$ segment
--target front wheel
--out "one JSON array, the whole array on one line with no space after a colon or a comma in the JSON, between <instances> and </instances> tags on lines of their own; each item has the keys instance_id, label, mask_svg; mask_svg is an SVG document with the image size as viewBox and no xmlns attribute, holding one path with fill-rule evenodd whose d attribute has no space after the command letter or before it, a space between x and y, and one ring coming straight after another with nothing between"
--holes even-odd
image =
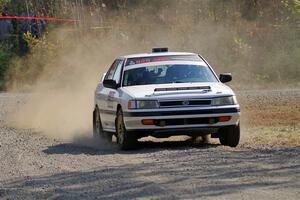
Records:
<instances>
[{"instance_id":1,"label":"front wheel","mask_svg":"<svg viewBox=\"0 0 300 200\"><path fill-rule=\"evenodd\" d=\"M137 139L137 137L133 134L135 133L128 133L126 130L125 123L124 125L123 113L121 109L119 109L117 113L116 124L116 128L117 142L121 150L128 150L132 149L136 147Z\"/></svg>"},{"instance_id":2,"label":"front wheel","mask_svg":"<svg viewBox=\"0 0 300 200\"><path fill-rule=\"evenodd\" d=\"M101 120L99 110L100 109L96 108L95 109L93 113L93 135L95 139L100 140L104 140L106 142L111 142L112 140L112 134L104 131L103 129Z\"/></svg>"},{"instance_id":3,"label":"front wheel","mask_svg":"<svg viewBox=\"0 0 300 200\"><path fill-rule=\"evenodd\" d=\"M218 132L219 136L219 139L221 144L226 146L235 147L239 144L240 136L240 124L236 125L220 128Z\"/></svg>"}]
</instances>

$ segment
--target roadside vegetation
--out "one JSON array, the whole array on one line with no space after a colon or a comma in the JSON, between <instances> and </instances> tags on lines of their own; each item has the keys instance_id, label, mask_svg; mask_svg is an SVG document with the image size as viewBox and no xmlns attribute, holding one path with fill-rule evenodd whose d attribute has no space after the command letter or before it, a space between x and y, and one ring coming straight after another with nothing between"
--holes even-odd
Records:
<instances>
[{"instance_id":1,"label":"roadside vegetation","mask_svg":"<svg viewBox=\"0 0 300 200\"><path fill-rule=\"evenodd\" d=\"M34 84L44 68L55 67L47 62L62 57L60 48L74 48L84 38L102 41L108 37L121 46L129 47L121 52L127 53L129 48L138 51L146 51L153 46L164 45L169 46L172 50L191 51L198 52L206 56L217 71L233 71L236 78L240 83L258 85L271 82L277 86L287 84L299 84L300 68L300 0L272 0L268 1L256 0L205 0L201 1L193 0L189 1L185 0L178 1L138 0L106 0L96 1L88 0L82 1L62 0L58 1L50 0L27 1L5 0L0 2L0 9L7 9L9 15L23 15L30 12L37 16L44 16L75 19L80 21L73 24L65 24L53 22L47 22L47 31L40 38L32 37L29 32L25 38L28 49L20 49L18 34L18 21L13 20L14 29L13 36L10 41L0 45L0 89L9 88L14 85ZM58 27L62 29L70 29L67 38L60 40L50 35L55 35Z\"/></svg>"}]
</instances>

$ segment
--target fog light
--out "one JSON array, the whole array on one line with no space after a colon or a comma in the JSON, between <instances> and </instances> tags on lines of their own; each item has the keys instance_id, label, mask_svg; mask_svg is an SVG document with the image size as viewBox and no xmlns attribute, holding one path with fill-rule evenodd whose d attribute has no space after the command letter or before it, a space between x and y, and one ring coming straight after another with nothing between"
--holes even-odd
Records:
<instances>
[{"instance_id":1,"label":"fog light","mask_svg":"<svg viewBox=\"0 0 300 200\"><path fill-rule=\"evenodd\" d=\"M223 122L230 121L231 120L231 116L222 116L220 117L219 118L219 122Z\"/></svg>"},{"instance_id":2,"label":"fog light","mask_svg":"<svg viewBox=\"0 0 300 200\"><path fill-rule=\"evenodd\" d=\"M154 125L154 120L150 119L144 119L143 121L142 119L142 124L145 125Z\"/></svg>"}]
</instances>

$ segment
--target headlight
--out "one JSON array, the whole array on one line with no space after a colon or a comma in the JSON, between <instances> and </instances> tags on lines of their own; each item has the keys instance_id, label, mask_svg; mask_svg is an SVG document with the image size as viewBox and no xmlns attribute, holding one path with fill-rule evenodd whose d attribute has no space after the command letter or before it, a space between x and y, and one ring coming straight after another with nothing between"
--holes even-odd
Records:
<instances>
[{"instance_id":1,"label":"headlight","mask_svg":"<svg viewBox=\"0 0 300 200\"><path fill-rule=\"evenodd\" d=\"M221 97L212 99L212 105L216 106L225 105L233 105L237 104L236 96L230 96L228 97Z\"/></svg>"},{"instance_id":2,"label":"headlight","mask_svg":"<svg viewBox=\"0 0 300 200\"><path fill-rule=\"evenodd\" d=\"M159 106L158 101L154 100L129 100L128 103L128 109L154 109L159 108Z\"/></svg>"}]
</instances>

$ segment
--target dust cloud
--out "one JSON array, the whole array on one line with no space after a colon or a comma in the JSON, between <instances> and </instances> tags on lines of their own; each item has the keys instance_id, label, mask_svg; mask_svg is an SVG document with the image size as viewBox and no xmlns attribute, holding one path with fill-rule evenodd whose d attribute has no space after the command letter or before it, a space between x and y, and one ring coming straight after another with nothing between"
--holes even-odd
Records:
<instances>
[{"instance_id":1,"label":"dust cloud","mask_svg":"<svg viewBox=\"0 0 300 200\"><path fill-rule=\"evenodd\" d=\"M188 23L191 19L183 17L179 24L173 26L174 22L170 22L163 16L167 16L171 8L167 10L161 10L160 18L154 18L152 14L146 12L140 13L141 17L133 19L125 19L120 16L115 15L109 19L114 28L96 27L102 30L91 29L84 26L79 28L74 32L70 33L62 27L57 28L48 34L49 43L53 42L57 47L53 50L57 53L41 51L37 47L30 57L26 57L23 59L30 59L30 65L27 70L41 70L37 65L41 63L45 66L39 74L36 82L28 87L27 83L17 84L19 80L11 80L11 90L21 90L25 88L32 94L27 98L26 103L10 115L11 126L23 128L33 128L46 135L51 137L69 140L83 136L90 137L92 130L92 113L94 106L94 102L93 97L95 88L102 75L108 68L117 56L126 54L144 52L150 52L152 47L167 46L172 50L177 51L189 50L198 52L197 44L195 47L195 41L202 43L199 47L203 49L209 42L215 40L218 34L218 30L207 30L212 33L208 38L199 40L200 34L198 31L201 26ZM176 26L178 30L174 30ZM191 27L195 27L194 31Z\"/></svg>"},{"instance_id":2,"label":"dust cloud","mask_svg":"<svg viewBox=\"0 0 300 200\"><path fill-rule=\"evenodd\" d=\"M103 42L95 44L95 39L89 36L82 41L78 41L77 37L70 39L77 44L68 48L58 49L59 52L58 57L51 57L52 61L44 60L46 67L37 80L36 84L31 86L29 90L31 94L26 100L26 103L10 116L11 121L13 125L22 128L33 128L49 136L57 138L69 140L83 134L87 136L91 135L93 103L94 90L102 74L109 66L112 62L114 57L118 55L118 52L114 52L113 45Z\"/></svg>"},{"instance_id":3,"label":"dust cloud","mask_svg":"<svg viewBox=\"0 0 300 200\"><path fill-rule=\"evenodd\" d=\"M26 103L10 115L11 126L23 128L33 128L48 136L68 140L85 136L90 138L92 130L92 112L95 104L93 98L95 88L102 75L108 68L116 57L133 53L150 52L152 47L168 46L172 51L186 51L200 53L209 61L218 72L234 71L242 63L250 63L247 54L247 48L242 49L246 56L233 57L231 51L235 48L233 40L238 31L230 24L220 24L197 20L197 16L193 15L189 8L180 8L175 4L156 11L155 15L146 9L134 8L128 11L134 14L127 18L116 12L108 14L109 24L101 23L95 26L92 21L72 28L59 27L52 30L47 34L48 44L54 44L49 51L41 50L37 47L32 51L31 55L23 58L30 61L24 72L38 72L33 74L39 74L35 77L27 77L28 82L35 78L34 83L27 84L18 80L18 74L14 72L9 84L11 91L23 91L26 87L26 91L32 94L27 98ZM245 68L240 68L238 79L242 80L250 74L249 68L245 64Z\"/></svg>"}]
</instances>

